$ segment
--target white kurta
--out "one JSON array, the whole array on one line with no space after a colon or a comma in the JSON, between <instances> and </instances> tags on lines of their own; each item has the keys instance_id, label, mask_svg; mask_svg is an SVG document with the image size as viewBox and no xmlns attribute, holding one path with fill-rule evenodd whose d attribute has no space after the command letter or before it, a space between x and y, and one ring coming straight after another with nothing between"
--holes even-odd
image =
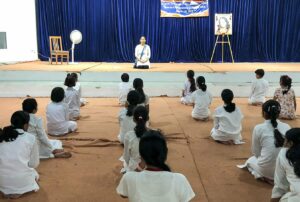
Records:
<instances>
[{"instance_id":1,"label":"white kurta","mask_svg":"<svg viewBox=\"0 0 300 202\"><path fill-rule=\"evenodd\" d=\"M135 171L138 167L139 169L139 163L141 162L141 158L139 152L139 146L140 138L137 137L135 131L130 131L125 135L124 144L124 151L123 158L126 164L124 164L125 166L125 170L126 172L131 171Z\"/></svg>"},{"instance_id":2,"label":"white kurta","mask_svg":"<svg viewBox=\"0 0 300 202\"><path fill-rule=\"evenodd\" d=\"M132 90L132 87L130 83L128 82L122 82L120 83L119 84L119 104L121 105L125 105L125 104L127 101L127 97L128 93Z\"/></svg>"},{"instance_id":3,"label":"white kurta","mask_svg":"<svg viewBox=\"0 0 300 202\"><path fill-rule=\"evenodd\" d=\"M210 92L206 91L205 92L200 89L192 93L191 100L192 103L194 103L194 107L192 113L192 117L198 119L204 119L209 117L210 113L209 107L210 107L212 100L212 96Z\"/></svg>"},{"instance_id":4,"label":"white kurta","mask_svg":"<svg viewBox=\"0 0 300 202\"><path fill-rule=\"evenodd\" d=\"M150 99L148 95L146 93L145 96L145 101L142 103L138 104L138 106L145 106L149 105L150 101Z\"/></svg>"},{"instance_id":5,"label":"white kurta","mask_svg":"<svg viewBox=\"0 0 300 202\"><path fill-rule=\"evenodd\" d=\"M233 140L235 144L240 144L242 139L241 133L242 129L242 123L243 115L239 107L236 107L235 111L231 113L227 112L224 108L224 106L220 106L215 110L214 117L214 127L211 132L211 136L214 140L219 141L228 141Z\"/></svg>"},{"instance_id":6,"label":"white kurta","mask_svg":"<svg viewBox=\"0 0 300 202\"><path fill-rule=\"evenodd\" d=\"M64 102L68 105L70 120L74 120L80 116L80 107L81 105L79 93L77 90L72 87L68 87L65 91L65 97Z\"/></svg>"},{"instance_id":7,"label":"white kurta","mask_svg":"<svg viewBox=\"0 0 300 202\"><path fill-rule=\"evenodd\" d=\"M191 96L193 92L190 91L191 84L190 81L186 81L184 84L183 89L183 97L181 97L181 103L186 104L192 104L191 97Z\"/></svg>"},{"instance_id":8,"label":"white kurta","mask_svg":"<svg viewBox=\"0 0 300 202\"><path fill-rule=\"evenodd\" d=\"M269 86L269 82L262 78L261 79L257 79L252 83L251 90L250 94L249 101L250 104L255 103L263 103L265 102L265 98L267 94Z\"/></svg>"},{"instance_id":9,"label":"white kurta","mask_svg":"<svg viewBox=\"0 0 300 202\"><path fill-rule=\"evenodd\" d=\"M276 159L280 150L281 149L275 147L274 129L269 119L265 121L265 122L256 126L253 131L252 138L252 151L254 155L247 160L245 165L248 167L249 171L253 174L255 178L265 177L269 179L274 179L274 174L276 162ZM290 129L290 125L280 122L282 121L277 120L278 124L278 129L283 136Z\"/></svg>"},{"instance_id":10,"label":"white kurta","mask_svg":"<svg viewBox=\"0 0 300 202\"><path fill-rule=\"evenodd\" d=\"M195 194L193 191L191 186L185 176L181 175L183 174L161 171L155 172L146 170L141 172L127 172L122 178L117 188L117 194L128 197L130 202L187 202L194 198Z\"/></svg>"},{"instance_id":11,"label":"white kurta","mask_svg":"<svg viewBox=\"0 0 300 202\"><path fill-rule=\"evenodd\" d=\"M119 141L122 143L124 143L125 136L129 131L133 131L136 125L136 124L133 120L133 116L130 116L130 117L126 115L128 109L124 108L120 110L119 117L120 131L118 137Z\"/></svg>"},{"instance_id":12,"label":"white kurta","mask_svg":"<svg viewBox=\"0 0 300 202\"><path fill-rule=\"evenodd\" d=\"M80 101L81 105L85 105L87 102L85 98L82 98L82 90L80 82L77 81L75 86L73 88L77 91L78 91L80 99Z\"/></svg>"},{"instance_id":13,"label":"white kurta","mask_svg":"<svg viewBox=\"0 0 300 202\"><path fill-rule=\"evenodd\" d=\"M139 45L136 46L135 51L135 58L140 60L147 61L143 63L144 62L137 61L137 66L142 66L146 65L150 67L151 50L149 45L145 45L143 46L139 44ZM143 56L142 54L143 51ZM144 48L144 52L143 50Z\"/></svg>"},{"instance_id":14,"label":"white kurta","mask_svg":"<svg viewBox=\"0 0 300 202\"><path fill-rule=\"evenodd\" d=\"M39 157L43 159L44 158L53 158L54 156L52 152L56 149L62 149L62 142L59 140L50 140L47 135L43 126L43 122L42 118L38 117L34 114L30 114L30 120L29 125L28 132L32 134L36 137L39 149Z\"/></svg>"},{"instance_id":15,"label":"white kurta","mask_svg":"<svg viewBox=\"0 0 300 202\"><path fill-rule=\"evenodd\" d=\"M17 131L24 134L18 136L17 139L11 142L4 142L0 143L0 191L7 195L10 194L22 194L33 191L38 191L39 187L36 181L39 176L35 169L39 164L39 158L38 147L35 136L22 130L18 129Z\"/></svg>"},{"instance_id":16,"label":"white kurta","mask_svg":"<svg viewBox=\"0 0 300 202\"><path fill-rule=\"evenodd\" d=\"M286 157L287 148L282 148L278 155L275 172L274 181L274 187L272 191L272 198L281 198L280 202L299 202L300 200L300 178L294 173L294 169L290 164L287 158Z\"/></svg>"},{"instance_id":17,"label":"white kurta","mask_svg":"<svg viewBox=\"0 0 300 202\"><path fill-rule=\"evenodd\" d=\"M47 123L47 128L48 134L55 135L57 135L55 136L67 134L68 132L72 132L76 130L77 128L77 123L73 121L69 121L69 112L67 104L63 102L57 103L52 102L47 105L46 111Z\"/></svg>"}]
</instances>

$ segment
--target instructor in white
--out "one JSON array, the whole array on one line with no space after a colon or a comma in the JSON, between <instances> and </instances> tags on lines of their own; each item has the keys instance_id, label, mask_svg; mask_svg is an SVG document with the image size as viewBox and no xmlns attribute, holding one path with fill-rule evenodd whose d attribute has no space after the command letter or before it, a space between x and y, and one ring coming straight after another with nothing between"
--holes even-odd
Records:
<instances>
[{"instance_id":1,"label":"instructor in white","mask_svg":"<svg viewBox=\"0 0 300 202\"><path fill-rule=\"evenodd\" d=\"M150 63L151 51L150 46L146 44L146 39L143 35L140 39L140 44L136 46L135 51L135 59L136 63L135 64L135 68L148 69L150 68Z\"/></svg>"}]
</instances>

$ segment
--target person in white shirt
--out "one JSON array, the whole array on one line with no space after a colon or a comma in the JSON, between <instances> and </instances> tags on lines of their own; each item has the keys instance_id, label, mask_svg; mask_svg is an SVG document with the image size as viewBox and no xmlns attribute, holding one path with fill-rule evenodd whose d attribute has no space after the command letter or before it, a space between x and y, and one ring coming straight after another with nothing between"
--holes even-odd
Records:
<instances>
[{"instance_id":1,"label":"person in white shirt","mask_svg":"<svg viewBox=\"0 0 300 202\"><path fill-rule=\"evenodd\" d=\"M140 95L138 92L134 91L130 91L128 94L127 98L127 102L124 108L120 110L119 117L120 131L118 137L119 141L123 144L124 144L125 135L130 131L134 130L134 129L136 125L134 122L133 117L133 112L140 100Z\"/></svg>"},{"instance_id":2,"label":"person in white shirt","mask_svg":"<svg viewBox=\"0 0 300 202\"><path fill-rule=\"evenodd\" d=\"M29 113L30 117L29 125L27 131L32 134L36 137L39 148L39 156L41 159L54 158L69 158L72 156L70 152L65 152L63 148L62 142L59 140L50 140L47 135L43 126L43 121L41 117L37 117L35 114L37 113L38 107L37 101L33 98L28 98L23 101L22 105L23 111Z\"/></svg>"},{"instance_id":3,"label":"person in white shirt","mask_svg":"<svg viewBox=\"0 0 300 202\"><path fill-rule=\"evenodd\" d=\"M193 70L188 70L187 72L187 76L188 80L184 83L184 86L182 90L182 96L180 100L182 104L188 105L192 104L191 97L192 94L195 90L196 92L196 85L194 77L195 74Z\"/></svg>"},{"instance_id":4,"label":"person in white shirt","mask_svg":"<svg viewBox=\"0 0 300 202\"><path fill-rule=\"evenodd\" d=\"M55 87L52 91L51 94L51 98L52 102L48 104L46 109L47 127L47 131L49 135L56 136L62 136L75 131L77 130L77 123L74 121L70 121L70 119L68 105L63 101L65 96L65 92L63 88L59 87Z\"/></svg>"},{"instance_id":5,"label":"person in white shirt","mask_svg":"<svg viewBox=\"0 0 300 202\"><path fill-rule=\"evenodd\" d=\"M149 104L150 100L149 96L144 93L143 86L144 88L143 80L139 78L135 78L137 79L134 79L133 84L134 89L140 94L140 98L139 105L144 106L146 107L149 112L150 108Z\"/></svg>"},{"instance_id":6,"label":"person in white shirt","mask_svg":"<svg viewBox=\"0 0 300 202\"><path fill-rule=\"evenodd\" d=\"M70 75L75 78L75 83L76 83L74 87L73 88L77 91L78 91L79 94L81 107L85 106L87 104L87 100L84 98L82 98L82 90L81 85L78 79L78 74L76 73L71 73Z\"/></svg>"},{"instance_id":7,"label":"person in white shirt","mask_svg":"<svg viewBox=\"0 0 300 202\"><path fill-rule=\"evenodd\" d=\"M211 93L207 91L207 87L205 83L205 79L203 76L199 76L196 81L197 81L197 85L199 89L193 92L191 98L191 102L193 103L193 107L192 116L195 120L199 120L204 121L208 120L210 115L210 111L209 108L212 102L212 97Z\"/></svg>"},{"instance_id":8,"label":"person in white shirt","mask_svg":"<svg viewBox=\"0 0 300 202\"><path fill-rule=\"evenodd\" d=\"M135 63L134 68L145 69L149 69L150 67L151 50L149 45L146 44L146 40L145 36L142 36L140 39L140 44L136 46L135 51Z\"/></svg>"},{"instance_id":9,"label":"person in white shirt","mask_svg":"<svg viewBox=\"0 0 300 202\"><path fill-rule=\"evenodd\" d=\"M123 158L125 162L124 170L125 172L132 171L140 171L144 169L141 165L140 167L141 160L139 152L139 143L140 139L147 130L148 130L146 124L149 119L149 115L147 109L143 106L139 106L134 110L133 119L136 124L134 130L130 131L125 135L124 146L124 151Z\"/></svg>"},{"instance_id":10,"label":"person in white shirt","mask_svg":"<svg viewBox=\"0 0 300 202\"><path fill-rule=\"evenodd\" d=\"M225 105L217 107L214 114L214 126L211 132L211 137L217 142L229 145L238 144L242 144L242 138L241 134L242 128L242 123L243 115L240 109L232 102L234 97L234 96L233 92L229 89L224 89L221 94L222 99Z\"/></svg>"},{"instance_id":11,"label":"person in white shirt","mask_svg":"<svg viewBox=\"0 0 300 202\"><path fill-rule=\"evenodd\" d=\"M287 131L286 136L285 148L282 148L278 155L275 172L274 181L275 183L272 192L271 202L300 202L300 128L294 128Z\"/></svg>"},{"instance_id":12,"label":"person in white shirt","mask_svg":"<svg viewBox=\"0 0 300 202\"><path fill-rule=\"evenodd\" d=\"M27 132L26 132L29 123L30 117L28 113L21 111L17 111L12 115L11 120L11 126L5 127L0 132L0 190L4 195L7 198L15 199L26 193L34 191L35 192L39 190L39 186L37 183L39 176L35 169L39 164L39 158L38 147L35 136Z\"/></svg>"},{"instance_id":13,"label":"person in white shirt","mask_svg":"<svg viewBox=\"0 0 300 202\"><path fill-rule=\"evenodd\" d=\"M129 75L127 73L124 73L121 75L121 79L122 81L123 82L119 83L119 103L122 107L123 106L125 105L127 100L127 96L130 90L132 90L132 87L130 83L129 82Z\"/></svg>"},{"instance_id":14,"label":"person in white shirt","mask_svg":"<svg viewBox=\"0 0 300 202\"><path fill-rule=\"evenodd\" d=\"M253 82L252 83L251 90L249 98L249 104L254 105L254 106L261 105L265 102L265 98L267 94L269 86L269 85L268 81L263 78L265 73L263 69L257 69L255 72L256 76L256 80Z\"/></svg>"},{"instance_id":15,"label":"person in white shirt","mask_svg":"<svg viewBox=\"0 0 300 202\"><path fill-rule=\"evenodd\" d=\"M168 149L167 144L162 134L158 131L149 130L141 137L139 145L139 151L143 164L145 164L145 170L138 172L127 172L122 178L117 188L117 193L123 197L128 198L130 202L187 202L192 200L195 196L191 186L184 175L177 173L173 173L165 162L167 158Z\"/></svg>"},{"instance_id":16,"label":"person in white shirt","mask_svg":"<svg viewBox=\"0 0 300 202\"><path fill-rule=\"evenodd\" d=\"M276 162L276 159L280 150L284 143L284 136L286 132L290 129L289 125L281 122L277 119L280 113L280 105L277 101L269 100L262 105L263 115L265 122L256 126L253 131L252 138L252 152L254 156L250 157L245 163L244 167L248 168L249 172L257 179L261 180L270 184L273 184L274 174Z\"/></svg>"},{"instance_id":17,"label":"person in white shirt","mask_svg":"<svg viewBox=\"0 0 300 202\"><path fill-rule=\"evenodd\" d=\"M75 121L79 119L80 117L80 105L81 107L79 92L75 89L74 88L76 84L76 79L70 74L68 74L65 80L64 85L68 87L67 88L65 91L65 97L64 102L68 105L69 111L70 120L74 120Z\"/></svg>"}]
</instances>

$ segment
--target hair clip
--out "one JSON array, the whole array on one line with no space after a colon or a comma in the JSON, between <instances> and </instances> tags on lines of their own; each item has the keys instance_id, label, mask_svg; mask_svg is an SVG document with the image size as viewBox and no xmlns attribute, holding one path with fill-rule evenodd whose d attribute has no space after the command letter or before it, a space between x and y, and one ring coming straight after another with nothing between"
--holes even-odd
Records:
<instances>
[{"instance_id":1,"label":"hair clip","mask_svg":"<svg viewBox=\"0 0 300 202\"><path fill-rule=\"evenodd\" d=\"M141 116L139 116L138 119L142 120L144 118Z\"/></svg>"}]
</instances>

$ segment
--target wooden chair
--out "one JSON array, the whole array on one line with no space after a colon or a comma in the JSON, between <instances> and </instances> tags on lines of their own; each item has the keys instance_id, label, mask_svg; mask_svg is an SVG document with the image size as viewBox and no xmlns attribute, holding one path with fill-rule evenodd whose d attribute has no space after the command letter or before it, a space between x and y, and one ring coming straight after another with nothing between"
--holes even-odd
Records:
<instances>
[{"instance_id":1,"label":"wooden chair","mask_svg":"<svg viewBox=\"0 0 300 202\"><path fill-rule=\"evenodd\" d=\"M69 51L64 51L62 47L62 40L61 36L51 36L49 37L50 45L50 64L52 64L53 60L54 57L57 65L58 61L59 57L62 65L63 63L64 57L67 61L67 64L69 64Z\"/></svg>"}]
</instances>

